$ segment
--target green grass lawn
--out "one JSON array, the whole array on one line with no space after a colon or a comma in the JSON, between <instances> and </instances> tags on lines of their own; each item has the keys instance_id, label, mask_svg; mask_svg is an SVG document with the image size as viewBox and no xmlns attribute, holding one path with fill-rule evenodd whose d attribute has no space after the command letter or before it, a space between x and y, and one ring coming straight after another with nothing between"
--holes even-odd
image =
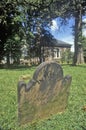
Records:
<instances>
[{"instance_id":1,"label":"green grass lawn","mask_svg":"<svg viewBox=\"0 0 86 130\"><path fill-rule=\"evenodd\" d=\"M64 75L70 74L72 77L72 83L70 88L70 92L67 109L66 110L64 113L60 114L53 115L51 118L40 121L35 123L31 125L27 124L23 126L19 126L18 124L17 105L18 105L17 100L17 85L19 77L19 76L28 74L32 76L34 72L36 67L27 68L13 69L0 69L0 130L86 130L86 111L82 110L83 106L86 106L86 65L82 65L74 67L75 66L63 65L62 67L64 71Z\"/></svg>"}]
</instances>

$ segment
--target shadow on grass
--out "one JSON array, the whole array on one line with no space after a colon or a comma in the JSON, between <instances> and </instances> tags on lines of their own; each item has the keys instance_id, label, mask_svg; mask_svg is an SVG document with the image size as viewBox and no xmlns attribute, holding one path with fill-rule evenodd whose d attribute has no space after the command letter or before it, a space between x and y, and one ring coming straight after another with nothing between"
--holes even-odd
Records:
<instances>
[{"instance_id":1,"label":"shadow on grass","mask_svg":"<svg viewBox=\"0 0 86 130\"><path fill-rule=\"evenodd\" d=\"M36 65L35 64L31 65L32 66L17 64L19 65L12 64L8 66L7 64L3 64L5 65L0 65L0 69L5 69L14 70L12 69L16 70L15 69L17 70L22 69L20 70L31 69L36 67L40 64ZM86 64L72 65L74 64L66 64L68 63L62 64L62 63L59 65L64 66L77 67L79 67L86 68Z\"/></svg>"},{"instance_id":2,"label":"shadow on grass","mask_svg":"<svg viewBox=\"0 0 86 130\"><path fill-rule=\"evenodd\" d=\"M81 125L82 129L82 130L86 130L86 127L82 126Z\"/></svg>"},{"instance_id":3,"label":"shadow on grass","mask_svg":"<svg viewBox=\"0 0 86 130\"><path fill-rule=\"evenodd\" d=\"M64 63L66 64L61 64L62 66L66 66L77 67L81 67L86 68L86 64L79 64L75 65L71 64L68 64Z\"/></svg>"},{"instance_id":4,"label":"shadow on grass","mask_svg":"<svg viewBox=\"0 0 86 130\"><path fill-rule=\"evenodd\" d=\"M28 69L33 69L37 67L39 65L30 65L32 66L24 65L12 65L14 64L7 66L9 65L0 65L0 69L15 70L22 70L20 71Z\"/></svg>"},{"instance_id":5,"label":"shadow on grass","mask_svg":"<svg viewBox=\"0 0 86 130\"><path fill-rule=\"evenodd\" d=\"M0 125L0 130L5 130L1 127Z\"/></svg>"},{"instance_id":6,"label":"shadow on grass","mask_svg":"<svg viewBox=\"0 0 86 130\"><path fill-rule=\"evenodd\" d=\"M86 64L79 64L75 65L70 65L73 67L75 67L86 68Z\"/></svg>"}]
</instances>

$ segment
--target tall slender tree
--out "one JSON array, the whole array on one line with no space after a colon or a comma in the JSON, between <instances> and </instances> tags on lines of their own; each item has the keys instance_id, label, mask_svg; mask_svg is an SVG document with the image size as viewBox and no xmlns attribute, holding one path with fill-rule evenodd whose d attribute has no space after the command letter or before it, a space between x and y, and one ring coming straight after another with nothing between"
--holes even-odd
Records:
<instances>
[{"instance_id":1,"label":"tall slender tree","mask_svg":"<svg viewBox=\"0 0 86 130\"><path fill-rule=\"evenodd\" d=\"M78 52L78 46L79 48L78 44L80 40L79 39L80 36L82 36L82 16L85 15L86 15L86 1L84 0L70 0L72 1L68 0L64 0L64 2L66 5L64 9L63 17L66 18L74 17L73 18L75 19L74 34L74 50L75 48L74 55L73 64L76 65L77 64Z\"/></svg>"}]
</instances>

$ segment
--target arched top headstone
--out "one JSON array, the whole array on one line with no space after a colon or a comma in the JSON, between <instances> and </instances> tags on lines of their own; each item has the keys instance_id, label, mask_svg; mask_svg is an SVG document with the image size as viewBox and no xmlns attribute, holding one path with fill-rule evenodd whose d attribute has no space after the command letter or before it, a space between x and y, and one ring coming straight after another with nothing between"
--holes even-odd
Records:
<instances>
[{"instance_id":1,"label":"arched top headstone","mask_svg":"<svg viewBox=\"0 0 86 130\"><path fill-rule=\"evenodd\" d=\"M38 66L36 70L33 75L33 78L26 84L25 82L21 81L19 81L18 86L18 115L20 124L23 124L27 122L32 122L37 120L35 119L40 119L48 117L53 114L64 111L67 104L67 103L69 88L71 81L71 76L69 76L63 77L63 71L61 65L57 64L56 62L50 61L48 62L44 62Z\"/></svg>"},{"instance_id":2,"label":"arched top headstone","mask_svg":"<svg viewBox=\"0 0 86 130\"><path fill-rule=\"evenodd\" d=\"M35 86L36 83L39 83L40 84L40 88L44 87L42 88L44 89L45 88L46 90L47 86L46 88L47 83L49 85L50 83L51 87L53 87L55 83L63 78L63 71L61 66L55 62L51 61L49 62L44 62L39 65L34 73L33 77L29 83L28 84L26 88L27 89L29 90L31 87Z\"/></svg>"},{"instance_id":3,"label":"arched top headstone","mask_svg":"<svg viewBox=\"0 0 86 130\"><path fill-rule=\"evenodd\" d=\"M33 76L33 79L37 80L35 79L39 78L40 73L41 73L43 77L47 77L48 76L51 80L53 75L55 77L56 77L57 80L59 80L63 78L63 71L61 66L55 62L51 61L46 61L48 62L44 62L39 65L35 72Z\"/></svg>"}]
</instances>

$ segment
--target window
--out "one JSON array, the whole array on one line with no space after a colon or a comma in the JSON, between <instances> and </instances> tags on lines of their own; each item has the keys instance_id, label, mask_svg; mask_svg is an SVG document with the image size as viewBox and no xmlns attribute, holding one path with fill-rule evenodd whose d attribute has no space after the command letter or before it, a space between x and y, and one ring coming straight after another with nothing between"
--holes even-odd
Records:
<instances>
[{"instance_id":1,"label":"window","mask_svg":"<svg viewBox=\"0 0 86 130\"><path fill-rule=\"evenodd\" d=\"M58 58L59 56L59 50L60 49L56 48L54 50L54 58Z\"/></svg>"}]
</instances>

